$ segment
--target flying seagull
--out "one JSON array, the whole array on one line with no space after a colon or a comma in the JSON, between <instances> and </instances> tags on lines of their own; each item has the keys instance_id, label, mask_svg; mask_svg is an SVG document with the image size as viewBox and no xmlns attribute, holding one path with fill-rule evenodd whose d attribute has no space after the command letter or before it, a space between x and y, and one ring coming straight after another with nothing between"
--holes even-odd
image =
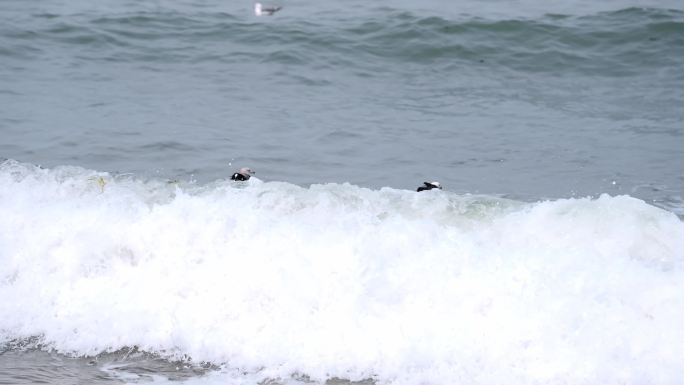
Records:
<instances>
[{"instance_id":1,"label":"flying seagull","mask_svg":"<svg viewBox=\"0 0 684 385\"><path fill-rule=\"evenodd\" d=\"M278 6L263 6L261 3L257 2L254 6L254 11L256 16L269 15L269 16L282 9L282 7Z\"/></svg>"}]
</instances>

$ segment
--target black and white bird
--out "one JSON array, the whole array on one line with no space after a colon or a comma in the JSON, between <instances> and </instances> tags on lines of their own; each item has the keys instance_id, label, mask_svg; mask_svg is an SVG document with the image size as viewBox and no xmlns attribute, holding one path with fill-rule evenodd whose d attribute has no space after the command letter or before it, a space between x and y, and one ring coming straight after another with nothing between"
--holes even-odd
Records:
<instances>
[{"instance_id":1,"label":"black and white bird","mask_svg":"<svg viewBox=\"0 0 684 385\"><path fill-rule=\"evenodd\" d=\"M442 187L439 182L434 181L432 182L424 182L424 185L417 188L417 192L418 192L435 189L440 189L441 191Z\"/></svg>"},{"instance_id":2,"label":"black and white bird","mask_svg":"<svg viewBox=\"0 0 684 385\"><path fill-rule=\"evenodd\" d=\"M278 6L263 6L261 3L257 2L254 6L254 11L256 16L268 15L269 16L282 9L282 7Z\"/></svg>"},{"instance_id":3,"label":"black and white bird","mask_svg":"<svg viewBox=\"0 0 684 385\"><path fill-rule=\"evenodd\" d=\"M238 181L245 181L250 179L251 175L255 174L255 170L254 172L251 168L244 167L242 168L241 168L235 173L231 176L231 180Z\"/></svg>"}]
</instances>

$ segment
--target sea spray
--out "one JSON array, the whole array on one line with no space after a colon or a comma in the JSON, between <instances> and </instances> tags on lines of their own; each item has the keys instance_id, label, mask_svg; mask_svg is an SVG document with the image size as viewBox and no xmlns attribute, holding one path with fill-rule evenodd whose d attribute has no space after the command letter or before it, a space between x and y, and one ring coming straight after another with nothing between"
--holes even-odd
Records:
<instances>
[{"instance_id":1,"label":"sea spray","mask_svg":"<svg viewBox=\"0 0 684 385\"><path fill-rule=\"evenodd\" d=\"M0 307L0 337L5 341L38 337L46 347L70 354L91 355L133 346L169 357L186 357L237 368L260 379L303 375L319 382L334 377L356 380L372 378L381 383L566 384L678 383L684 373L684 330L684 225L675 215L625 195L526 203L492 197L454 194L446 191L415 192L385 188L373 190L347 184L325 184L306 187L254 179L242 184L220 179L207 185L113 175L74 167L44 169L7 160L0 167Z\"/></svg>"}]
</instances>

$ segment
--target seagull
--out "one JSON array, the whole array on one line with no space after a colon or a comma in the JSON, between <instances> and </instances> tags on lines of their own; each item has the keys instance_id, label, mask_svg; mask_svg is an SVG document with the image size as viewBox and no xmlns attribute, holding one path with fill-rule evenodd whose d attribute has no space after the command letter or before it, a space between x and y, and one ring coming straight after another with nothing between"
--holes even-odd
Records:
<instances>
[{"instance_id":1,"label":"seagull","mask_svg":"<svg viewBox=\"0 0 684 385\"><path fill-rule=\"evenodd\" d=\"M424 186L421 186L417 188L417 192L419 192L434 189L440 189L441 191L442 187L441 184L438 182L434 181L432 182L424 182Z\"/></svg>"},{"instance_id":2,"label":"seagull","mask_svg":"<svg viewBox=\"0 0 684 385\"><path fill-rule=\"evenodd\" d=\"M235 173L231 176L231 180L238 181L245 181L250 179L251 175L256 173L251 169L246 167L242 167L244 168L241 168Z\"/></svg>"},{"instance_id":3,"label":"seagull","mask_svg":"<svg viewBox=\"0 0 684 385\"><path fill-rule=\"evenodd\" d=\"M256 16L269 15L269 16L282 9L282 7L278 6L263 6L261 3L257 2L254 6L254 11Z\"/></svg>"}]
</instances>

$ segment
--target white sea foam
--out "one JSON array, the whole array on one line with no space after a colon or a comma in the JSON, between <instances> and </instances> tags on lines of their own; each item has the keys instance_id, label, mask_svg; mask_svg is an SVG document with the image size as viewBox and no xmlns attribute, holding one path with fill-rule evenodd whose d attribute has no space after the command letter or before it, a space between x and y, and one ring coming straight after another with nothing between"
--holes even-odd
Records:
<instances>
[{"instance_id":1,"label":"white sea foam","mask_svg":"<svg viewBox=\"0 0 684 385\"><path fill-rule=\"evenodd\" d=\"M203 186L134 179L69 167L47 170L7 161L0 168L0 340L39 336L58 351L90 355L131 346L167 355L184 355L236 368L258 380L269 378L289 379L294 372L318 381L333 377L353 379L373 378L382 383L409 384L469 383L476 384L677 384L684 375L684 226L675 215L627 196L562 200L530 204L437 191L420 193L390 189L372 190L344 184L315 185L308 188L254 179L240 185L225 180ZM207 384L230 374L220 373L194 382Z\"/></svg>"}]
</instances>

